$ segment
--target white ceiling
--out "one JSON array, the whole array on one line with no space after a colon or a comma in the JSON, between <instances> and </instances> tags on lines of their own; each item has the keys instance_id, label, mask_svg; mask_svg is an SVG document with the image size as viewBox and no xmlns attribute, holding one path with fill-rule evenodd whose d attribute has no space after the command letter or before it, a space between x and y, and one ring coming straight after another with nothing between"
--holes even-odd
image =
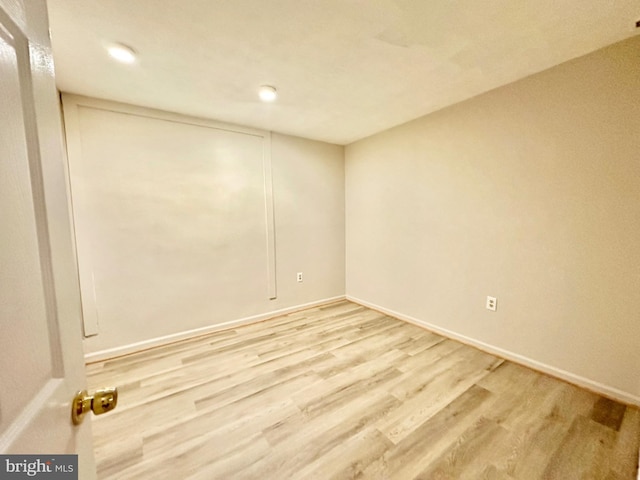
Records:
<instances>
[{"instance_id":1,"label":"white ceiling","mask_svg":"<svg viewBox=\"0 0 640 480\"><path fill-rule=\"evenodd\" d=\"M634 24L640 17L640 3L636 0L172 0L48 0L53 48L59 90L65 91L271 130L344 145L639 33ZM140 54L135 65L118 64L108 57L103 45L113 40L130 45ZM259 102L256 91L261 84L276 85L280 97L274 105Z\"/></svg>"}]
</instances>

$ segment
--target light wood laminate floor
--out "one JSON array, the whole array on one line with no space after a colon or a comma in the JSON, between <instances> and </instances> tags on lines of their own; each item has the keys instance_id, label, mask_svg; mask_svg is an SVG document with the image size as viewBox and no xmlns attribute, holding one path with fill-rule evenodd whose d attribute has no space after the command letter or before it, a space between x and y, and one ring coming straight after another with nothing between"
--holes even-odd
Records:
<instances>
[{"instance_id":1,"label":"light wood laminate floor","mask_svg":"<svg viewBox=\"0 0 640 480\"><path fill-rule=\"evenodd\" d=\"M91 388L117 384L121 392L117 410L93 419L94 444L100 479L346 479L576 479L635 480L640 434L640 414L637 410L363 307L344 301L87 366Z\"/></svg>"}]
</instances>

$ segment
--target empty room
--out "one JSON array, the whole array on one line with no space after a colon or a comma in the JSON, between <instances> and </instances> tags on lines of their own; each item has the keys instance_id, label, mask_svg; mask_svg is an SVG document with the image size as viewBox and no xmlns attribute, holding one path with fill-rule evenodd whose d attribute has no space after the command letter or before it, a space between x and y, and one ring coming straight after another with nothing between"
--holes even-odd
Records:
<instances>
[{"instance_id":1,"label":"empty room","mask_svg":"<svg viewBox=\"0 0 640 480\"><path fill-rule=\"evenodd\" d=\"M126 479L575 479L640 480L640 5L636 1L308 0L0 0L0 190L3 220L0 230L0 386L0 478L25 478Z\"/></svg>"}]
</instances>

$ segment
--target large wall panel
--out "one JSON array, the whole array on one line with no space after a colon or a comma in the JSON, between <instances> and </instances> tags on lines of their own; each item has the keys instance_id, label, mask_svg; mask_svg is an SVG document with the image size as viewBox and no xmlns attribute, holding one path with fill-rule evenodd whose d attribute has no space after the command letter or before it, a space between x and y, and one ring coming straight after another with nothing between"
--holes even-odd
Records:
<instances>
[{"instance_id":1,"label":"large wall panel","mask_svg":"<svg viewBox=\"0 0 640 480\"><path fill-rule=\"evenodd\" d=\"M271 163L271 133L65 94L63 98L66 124L72 197L82 287L87 351L103 350L258 315L294 304L298 295L286 295L284 302L277 298L275 256L276 252ZM342 281L342 291L320 285L321 295L333 296L345 293ZM310 301L326 298L312 293L303 298ZM344 228L338 234L344 246Z\"/></svg>"}]
</instances>

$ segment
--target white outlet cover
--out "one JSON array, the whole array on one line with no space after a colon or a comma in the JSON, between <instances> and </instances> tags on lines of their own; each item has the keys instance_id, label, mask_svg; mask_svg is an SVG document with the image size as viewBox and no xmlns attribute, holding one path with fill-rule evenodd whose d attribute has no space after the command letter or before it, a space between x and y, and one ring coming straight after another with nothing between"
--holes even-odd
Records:
<instances>
[{"instance_id":1,"label":"white outlet cover","mask_svg":"<svg viewBox=\"0 0 640 480\"><path fill-rule=\"evenodd\" d=\"M495 297L487 296L486 301L486 307L488 310L495 311L497 310L497 298Z\"/></svg>"}]
</instances>

